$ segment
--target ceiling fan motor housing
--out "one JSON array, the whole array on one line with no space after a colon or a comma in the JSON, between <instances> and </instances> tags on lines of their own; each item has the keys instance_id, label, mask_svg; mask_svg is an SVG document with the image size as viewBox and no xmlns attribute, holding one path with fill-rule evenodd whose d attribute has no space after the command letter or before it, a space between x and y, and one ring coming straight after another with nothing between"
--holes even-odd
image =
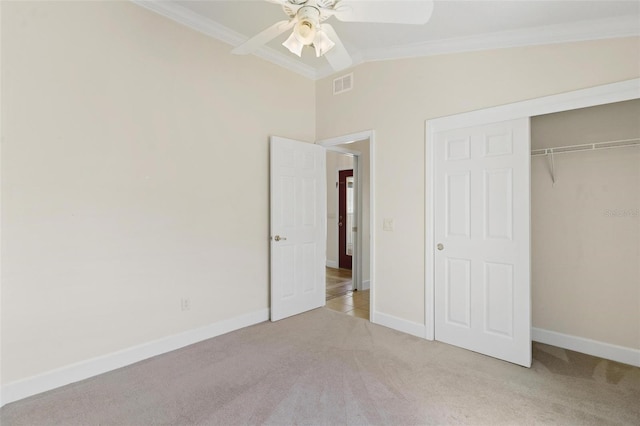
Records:
<instances>
[{"instance_id":1,"label":"ceiling fan motor housing","mask_svg":"<svg viewBox=\"0 0 640 426\"><path fill-rule=\"evenodd\" d=\"M304 6L297 11L298 22L296 25L295 32L300 42L306 45L312 44L319 26L320 16L320 12L316 7L310 6Z\"/></svg>"}]
</instances>

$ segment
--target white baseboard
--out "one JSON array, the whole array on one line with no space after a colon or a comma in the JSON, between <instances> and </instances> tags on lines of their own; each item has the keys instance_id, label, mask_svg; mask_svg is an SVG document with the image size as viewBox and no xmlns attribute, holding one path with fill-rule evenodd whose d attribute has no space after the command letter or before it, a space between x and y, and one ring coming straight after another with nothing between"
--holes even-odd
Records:
<instances>
[{"instance_id":1,"label":"white baseboard","mask_svg":"<svg viewBox=\"0 0 640 426\"><path fill-rule=\"evenodd\" d=\"M171 336L77 363L54 370L32 377L7 384L1 388L0 393L1 397L0 406L40 393L101 374L165 353L214 337L265 321L269 319L269 308L257 311Z\"/></svg>"},{"instance_id":2,"label":"white baseboard","mask_svg":"<svg viewBox=\"0 0 640 426\"><path fill-rule=\"evenodd\" d=\"M580 337L569 335L547 330L532 327L531 332L533 341L551 345L566 349L591 355L635 366L640 367L640 350L611 344Z\"/></svg>"},{"instance_id":3,"label":"white baseboard","mask_svg":"<svg viewBox=\"0 0 640 426\"><path fill-rule=\"evenodd\" d=\"M380 325L418 337L425 338L426 333L426 329L425 325L413 322L376 311L371 314L371 322Z\"/></svg>"},{"instance_id":4,"label":"white baseboard","mask_svg":"<svg viewBox=\"0 0 640 426\"><path fill-rule=\"evenodd\" d=\"M337 261L329 260L327 258L326 263L326 267L338 269L339 267L339 265Z\"/></svg>"},{"instance_id":5,"label":"white baseboard","mask_svg":"<svg viewBox=\"0 0 640 426\"><path fill-rule=\"evenodd\" d=\"M362 283L362 291L366 290L370 290L370 280L364 280Z\"/></svg>"}]
</instances>

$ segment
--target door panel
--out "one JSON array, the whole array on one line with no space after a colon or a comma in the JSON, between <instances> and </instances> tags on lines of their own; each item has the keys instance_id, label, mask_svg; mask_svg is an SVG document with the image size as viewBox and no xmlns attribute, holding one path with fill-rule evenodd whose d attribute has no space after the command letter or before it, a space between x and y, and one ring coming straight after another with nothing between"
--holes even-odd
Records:
<instances>
[{"instance_id":1,"label":"door panel","mask_svg":"<svg viewBox=\"0 0 640 426\"><path fill-rule=\"evenodd\" d=\"M513 337L513 265L485 262L484 267L485 275L484 279L485 305L486 305L484 322L485 332L493 333L508 337Z\"/></svg>"},{"instance_id":2,"label":"door panel","mask_svg":"<svg viewBox=\"0 0 640 426\"><path fill-rule=\"evenodd\" d=\"M513 224L513 192L512 188L513 184L513 176L512 169L499 169L484 172L484 178L485 186L484 190L485 220L484 232L485 238L503 239L512 240Z\"/></svg>"},{"instance_id":3,"label":"door panel","mask_svg":"<svg viewBox=\"0 0 640 426\"><path fill-rule=\"evenodd\" d=\"M271 177L270 181L271 249L271 320L274 321L312 309L324 306L325 300L326 226L324 216L326 212L326 191L325 148L316 145L272 136L270 145Z\"/></svg>"},{"instance_id":4,"label":"door panel","mask_svg":"<svg viewBox=\"0 0 640 426\"><path fill-rule=\"evenodd\" d=\"M446 227L448 236L469 238L470 222L470 173L466 173L448 174L446 184Z\"/></svg>"},{"instance_id":5,"label":"door panel","mask_svg":"<svg viewBox=\"0 0 640 426\"><path fill-rule=\"evenodd\" d=\"M445 275L446 277L446 316L446 321L450 324L470 328L470 304L471 300L470 285L470 268L471 262L467 259L456 259L448 258L445 263L446 267Z\"/></svg>"},{"instance_id":6,"label":"door panel","mask_svg":"<svg viewBox=\"0 0 640 426\"><path fill-rule=\"evenodd\" d=\"M529 118L437 133L435 141L435 238L439 245L435 257L435 336L438 340L526 366L531 365L530 316L530 197Z\"/></svg>"}]
</instances>

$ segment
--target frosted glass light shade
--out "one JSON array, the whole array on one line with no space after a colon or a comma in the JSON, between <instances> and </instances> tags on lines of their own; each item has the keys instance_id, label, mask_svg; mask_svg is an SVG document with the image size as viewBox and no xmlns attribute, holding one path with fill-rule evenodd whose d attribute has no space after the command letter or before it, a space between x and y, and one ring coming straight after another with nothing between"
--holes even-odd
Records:
<instances>
[{"instance_id":1,"label":"frosted glass light shade","mask_svg":"<svg viewBox=\"0 0 640 426\"><path fill-rule=\"evenodd\" d=\"M317 58L323 55L334 47L335 43L331 40L329 38L324 31L320 30L321 31L317 31L315 38L313 42L315 49Z\"/></svg>"},{"instance_id":2,"label":"frosted glass light shade","mask_svg":"<svg viewBox=\"0 0 640 426\"><path fill-rule=\"evenodd\" d=\"M305 45L310 45L314 40L316 36L316 26L312 21L308 20L302 20L295 25L294 31L299 41Z\"/></svg>"},{"instance_id":3,"label":"frosted glass light shade","mask_svg":"<svg viewBox=\"0 0 640 426\"><path fill-rule=\"evenodd\" d=\"M295 54L300 57L301 57L302 47L303 49L304 44L300 42L296 35L293 31L286 41L281 44L286 47L290 52Z\"/></svg>"}]
</instances>

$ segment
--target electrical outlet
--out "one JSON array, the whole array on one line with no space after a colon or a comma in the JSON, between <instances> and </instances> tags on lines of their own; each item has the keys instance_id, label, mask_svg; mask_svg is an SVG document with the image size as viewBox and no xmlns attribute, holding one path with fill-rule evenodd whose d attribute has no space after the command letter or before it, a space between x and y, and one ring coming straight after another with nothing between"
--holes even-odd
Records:
<instances>
[{"instance_id":1,"label":"electrical outlet","mask_svg":"<svg viewBox=\"0 0 640 426\"><path fill-rule=\"evenodd\" d=\"M190 299L186 298L182 298L181 301L181 310L184 311L189 311L191 307L191 304Z\"/></svg>"},{"instance_id":2,"label":"electrical outlet","mask_svg":"<svg viewBox=\"0 0 640 426\"><path fill-rule=\"evenodd\" d=\"M384 218L383 221L383 230L386 231L394 231L394 220L390 218Z\"/></svg>"}]
</instances>

